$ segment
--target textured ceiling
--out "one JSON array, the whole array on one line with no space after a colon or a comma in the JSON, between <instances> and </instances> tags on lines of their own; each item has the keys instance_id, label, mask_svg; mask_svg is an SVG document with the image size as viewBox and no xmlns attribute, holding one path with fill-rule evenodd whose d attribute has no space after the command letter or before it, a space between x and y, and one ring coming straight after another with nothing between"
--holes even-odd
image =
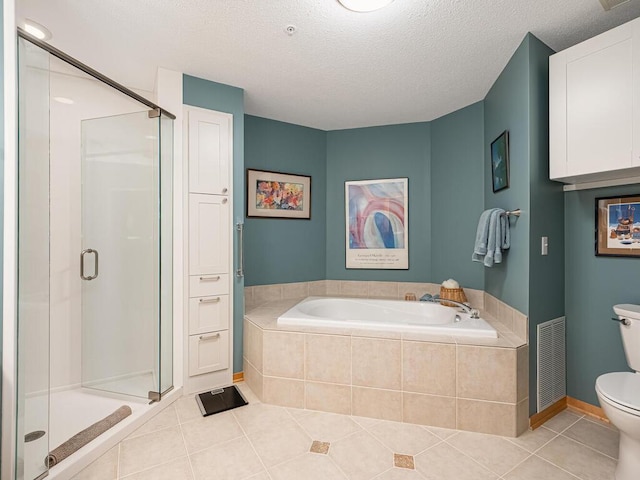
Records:
<instances>
[{"instance_id":1,"label":"textured ceiling","mask_svg":"<svg viewBox=\"0 0 640 480\"><path fill-rule=\"evenodd\" d=\"M346 10L334 0L17 0L18 21L27 17L45 25L54 35L50 43L126 86L152 91L156 68L160 66L245 89L245 109L250 114L328 130L431 120L482 99L528 31L557 51L640 16L640 0L633 0L606 13L598 0L396 0L383 10L362 14ZM295 25L298 31L290 37L285 31L286 25Z\"/></svg>"}]
</instances>

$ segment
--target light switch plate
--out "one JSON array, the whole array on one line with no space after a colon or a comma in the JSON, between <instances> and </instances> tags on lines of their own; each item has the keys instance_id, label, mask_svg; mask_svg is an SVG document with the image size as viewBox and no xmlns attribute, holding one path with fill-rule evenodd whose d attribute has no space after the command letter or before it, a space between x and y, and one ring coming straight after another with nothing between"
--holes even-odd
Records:
<instances>
[{"instance_id":1,"label":"light switch plate","mask_svg":"<svg viewBox=\"0 0 640 480\"><path fill-rule=\"evenodd\" d=\"M548 238L547 236L543 236L542 238L541 236L541 255L545 256L548 255Z\"/></svg>"}]
</instances>

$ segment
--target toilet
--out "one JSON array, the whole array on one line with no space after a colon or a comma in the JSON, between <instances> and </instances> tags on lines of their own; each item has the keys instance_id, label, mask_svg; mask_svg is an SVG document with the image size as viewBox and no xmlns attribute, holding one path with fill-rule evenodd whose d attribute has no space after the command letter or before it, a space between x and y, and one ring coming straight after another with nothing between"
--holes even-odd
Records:
<instances>
[{"instance_id":1,"label":"toilet","mask_svg":"<svg viewBox=\"0 0 640 480\"><path fill-rule=\"evenodd\" d=\"M620 431L619 459L615 474L615 480L638 480L640 476L640 305L622 304L613 307L620 323L620 329L627 361L629 366L634 372L619 372L609 373L599 376L596 381L596 391L601 407L610 421Z\"/></svg>"}]
</instances>

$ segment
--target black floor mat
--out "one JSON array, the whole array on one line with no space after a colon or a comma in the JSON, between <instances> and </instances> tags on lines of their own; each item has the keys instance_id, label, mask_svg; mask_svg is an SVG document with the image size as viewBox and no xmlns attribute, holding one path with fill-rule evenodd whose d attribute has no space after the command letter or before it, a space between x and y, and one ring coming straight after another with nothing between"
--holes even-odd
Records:
<instances>
[{"instance_id":1,"label":"black floor mat","mask_svg":"<svg viewBox=\"0 0 640 480\"><path fill-rule=\"evenodd\" d=\"M207 416L240 407L248 404L236 386L217 389L196 395L196 400L203 416Z\"/></svg>"}]
</instances>

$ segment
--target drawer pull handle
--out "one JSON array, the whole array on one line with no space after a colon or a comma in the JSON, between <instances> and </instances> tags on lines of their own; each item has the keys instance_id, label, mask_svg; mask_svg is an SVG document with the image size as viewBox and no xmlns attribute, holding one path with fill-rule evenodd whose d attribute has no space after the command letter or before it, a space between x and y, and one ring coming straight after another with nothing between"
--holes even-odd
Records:
<instances>
[{"instance_id":1,"label":"drawer pull handle","mask_svg":"<svg viewBox=\"0 0 640 480\"><path fill-rule=\"evenodd\" d=\"M223 188L222 191L223 194L225 194L229 191L228 190L227 188Z\"/></svg>"},{"instance_id":2,"label":"drawer pull handle","mask_svg":"<svg viewBox=\"0 0 640 480\"><path fill-rule=\"evenodd\" d=\"M216 303L220 301L220 297L217 297L213 298L207 298L209 299L204 298L200 298L199 301L201 303Z\"/></svg>"},{"instance_id":3,"label":"drawer pull handle","mask_svg":"<svg viewBox=\"0 0 640 480\"><path fill-rule=\"evenodd\" d=\"M220 333L214 333L216 334L200 335L199 338L201 340L215 339L220 338Z\"/></svg>"},{"instance_id":4,"label":"drawer pull handle","mask_svg":"<svg viewBox=\"0 0 640 480\"><path fill-rule=\"evenodd\" d=\"M209 277L203 276L201 276L199 277L200 281L218 281L220 278L220 276L207 276Z\"/></svg>"}]
</instances>

